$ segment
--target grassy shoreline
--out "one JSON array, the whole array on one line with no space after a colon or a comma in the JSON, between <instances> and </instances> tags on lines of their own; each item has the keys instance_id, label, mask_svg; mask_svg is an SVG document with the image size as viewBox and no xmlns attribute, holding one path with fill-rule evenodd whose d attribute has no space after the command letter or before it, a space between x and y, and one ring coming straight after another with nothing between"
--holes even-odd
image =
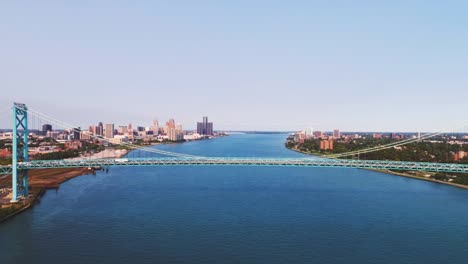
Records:
<instances>
[{"instance_id":1,"label":"grassy shoreline","mask_svg":"<svg viewBox=\"0 0 468 264\"><path fill-rule=\"evenodd\" d=\"M442 181L430 178L423 177L415 175L408 174L403 172L398 172L387 170L370 169L366 169L364 170L368 170L386 174L409 178L426 181L436 183L448 185L455 187L464 189L468 189L468 186L466 185L455 183L444 181ZM291 148L285 147L291 150L300 153L312 156L320 156L313 153L302 151L295 148Z\"/></svg>"}]
</instances>

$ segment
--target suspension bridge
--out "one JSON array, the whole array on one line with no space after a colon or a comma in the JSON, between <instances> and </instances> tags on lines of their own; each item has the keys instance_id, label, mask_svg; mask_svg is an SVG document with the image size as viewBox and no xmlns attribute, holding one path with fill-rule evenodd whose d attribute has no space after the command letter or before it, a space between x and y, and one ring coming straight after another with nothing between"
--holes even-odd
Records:
<instances>
[{"instance_id":1,"label":"suspension bridge","mask_svg":"<svg viewBox=\"0 0 468 264\"><path fill-rule=\"evenodd\" d=\"M29 115L34 115L64 128L74 130L76 126L62 122L33 109L28 109L25 104L14 103L13 108L12 165L0 166L0 174L12 174L12 202L16 202L19 198L28 196L28 171L36 169L70 168L89 167L132 166L268 166L301 167L328 167L390 170L440 172L468 173L468 164L447 163L411 162L400 161L372 160L338 159L360 153L367 153L409 144L418 140L433 137L442 133L429 133L417 139L409 139L367 149L322 157L294 158L272 158L250 157L246 158L238 157L206 157L165 151L147 147L138 147L128 143L118 143L127 148L165 156L165 157L133 158L110 158L88 159L90 158L55 160L29 160L28 150L29 138L28 121ZM110 140L100 135L91 134L91 138L102 140Z\"/></svg>"}]
</instances>

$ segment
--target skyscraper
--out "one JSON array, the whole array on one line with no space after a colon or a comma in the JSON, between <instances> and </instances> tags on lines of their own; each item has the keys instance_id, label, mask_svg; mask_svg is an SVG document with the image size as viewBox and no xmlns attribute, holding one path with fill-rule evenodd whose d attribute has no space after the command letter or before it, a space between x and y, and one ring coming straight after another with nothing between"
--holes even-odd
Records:
<instances>
[{"instance_id":1,"label":"skyscraper","mask_svg":"<svg viewBox=\"0 0 468 264\"><path fill-rule=\"evenodd\" d=\"M150 128L150 130L152 130L154 135L158 135L159 133L159 123L157 119L156 118L153 122L153 124Z\"/></svg>"},{"instance_id":2,"label":"skyscraper","mask_svg":"<svg viewBox=\"0 0 468 264\"><path fill-rule=\"evenodd\" d=\"M213 124L212 122L208 122L208 117L206 116L203 117L203 122L197 122L197 133L201 135L213 135Z\"/></svg>"},{"instance_id":3,"label":"skyscraper","mask_svg":"<svg viewBox=\"0 0 468 264\"><path fill-rule=\"evenodd\" d=\"M103 136L103 126L96 126L95 128L95 132L94 132L96 135Z\"/></svg>"},{"instance_id":4,"label":"skyscraper","mask_svg":"<svg viewBox=\"0 0 468 264\"><path fill-rule=\"evenodd\" d=\"M114 124L105 124L105 128L104 135L106 138L113 138L114 136Z\"/></svg>"},{"instance_id":5,"label":"skyscraper","mask_svg":"<svg viewBox=\"0 0 468 264\"><path fill-rule=\"evenodd\" d=\"M181 127L180 125L176 127L168 127L168 133L167 131L168 140L173 141L181 141L184 139L183 130L182 132Z\"/></svg>"},{"instance_id":6,"label":"skyscraper","mask_svg":"<svg viewBox=\"0 0 468 264\"><path fill-rule=\"evenodd\" d=\"M306 138L311 138L313 135L313 129L310 127L305 129L305 134Z\"/></svg>"},{"instance_id":7,"label":"skyscraper","mask_svg":"<svg viewBox=\"0 0 468 264\"><path fill-rule=\"evenodd\" d=\"M75 128L72 130L73 134L73 139L76 140L80 140L81 138L81 129L79 126L78 128Z\"/></svg>"},{"instance_id":8,"label":"skyscraper","mask_svg":"<svg viewBox=\"0 0 468 264\"><path fill-rule=\"evenodd\" d=\"M48 124L44 124L42 127L42 131L44 135L45 134L49 131L52 131L52 125Z\"/></svg>"},{"instance_id":9,"label":"skyscraper","mask_svg":"<svg viewBox=\"0 0 468 264\"><path fill-rule=\"evenodd\" d=\"M101 122L100 121L96 127L95 126L95 130L94 132L96 135L103 136L104 126L103 128L103 123Z\"/></svg>"},{"instance_id":10,"label":"skyscraper","mask_svg":"<svg viewBox=\"0 0 468 264\"><path fill-rule=\"evenodd\" d=\"M166 127L167 126L170 128L175 128L175 120L173 119L168 119L170 120L166 123Z\"/></svg>"}]
</instances>

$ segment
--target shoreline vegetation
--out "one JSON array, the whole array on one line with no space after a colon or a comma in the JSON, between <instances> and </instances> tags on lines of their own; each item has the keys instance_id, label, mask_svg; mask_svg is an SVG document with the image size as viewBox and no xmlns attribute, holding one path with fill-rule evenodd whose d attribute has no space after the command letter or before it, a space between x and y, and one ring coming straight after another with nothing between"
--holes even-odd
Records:
<instances>
[{"instance_id":1,"label":"shoreline vegetation","mask_svg":"<svg viewBox=\"0 0 468 264\"><path fill-rule=\"evenodd\" d=\"M464 189L468 189L467 185L460 184L451 182L443 181L423 176L428 174L425 173L413 174L406 173L402 171L401 172L397 171L388 170L366 169L363 170L368 170L391 175L409 178L426 181L430 182L443 184ZM321 156L318 154L312 153L300 150L296 148L285 146L289 149L296 152L312 156Z\"/></svg>"}]
</instances>

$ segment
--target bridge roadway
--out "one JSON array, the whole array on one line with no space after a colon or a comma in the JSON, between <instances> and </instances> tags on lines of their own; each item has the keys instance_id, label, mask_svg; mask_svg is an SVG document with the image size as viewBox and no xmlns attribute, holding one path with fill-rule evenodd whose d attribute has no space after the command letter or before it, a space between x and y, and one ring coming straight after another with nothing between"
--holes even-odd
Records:
<instances>
[{"instance_id":1,"label":"bridge roadway","mask_svg":"<svg viewBox=\"0 0 468 264\"><path fill-rule=\"evenodd\" d=\"M69 160L51 160L22 162L18 163L18 169L23 170L59 168L89 167L130 166L279 166L312 167L338 167L347 168L404 170L409 171L450 172L468 173L468 164L442 163L415 162L393 161L365 160L339 159L311 158L294 159L288 158L243 158L239 157L233 158L227 158L207 157L205 158L156 158L136 159L130 158L108 159L91 159ZM12 166L0 166L0 174L10 174L12 171Z\"/></svg>"}]
</instances>

